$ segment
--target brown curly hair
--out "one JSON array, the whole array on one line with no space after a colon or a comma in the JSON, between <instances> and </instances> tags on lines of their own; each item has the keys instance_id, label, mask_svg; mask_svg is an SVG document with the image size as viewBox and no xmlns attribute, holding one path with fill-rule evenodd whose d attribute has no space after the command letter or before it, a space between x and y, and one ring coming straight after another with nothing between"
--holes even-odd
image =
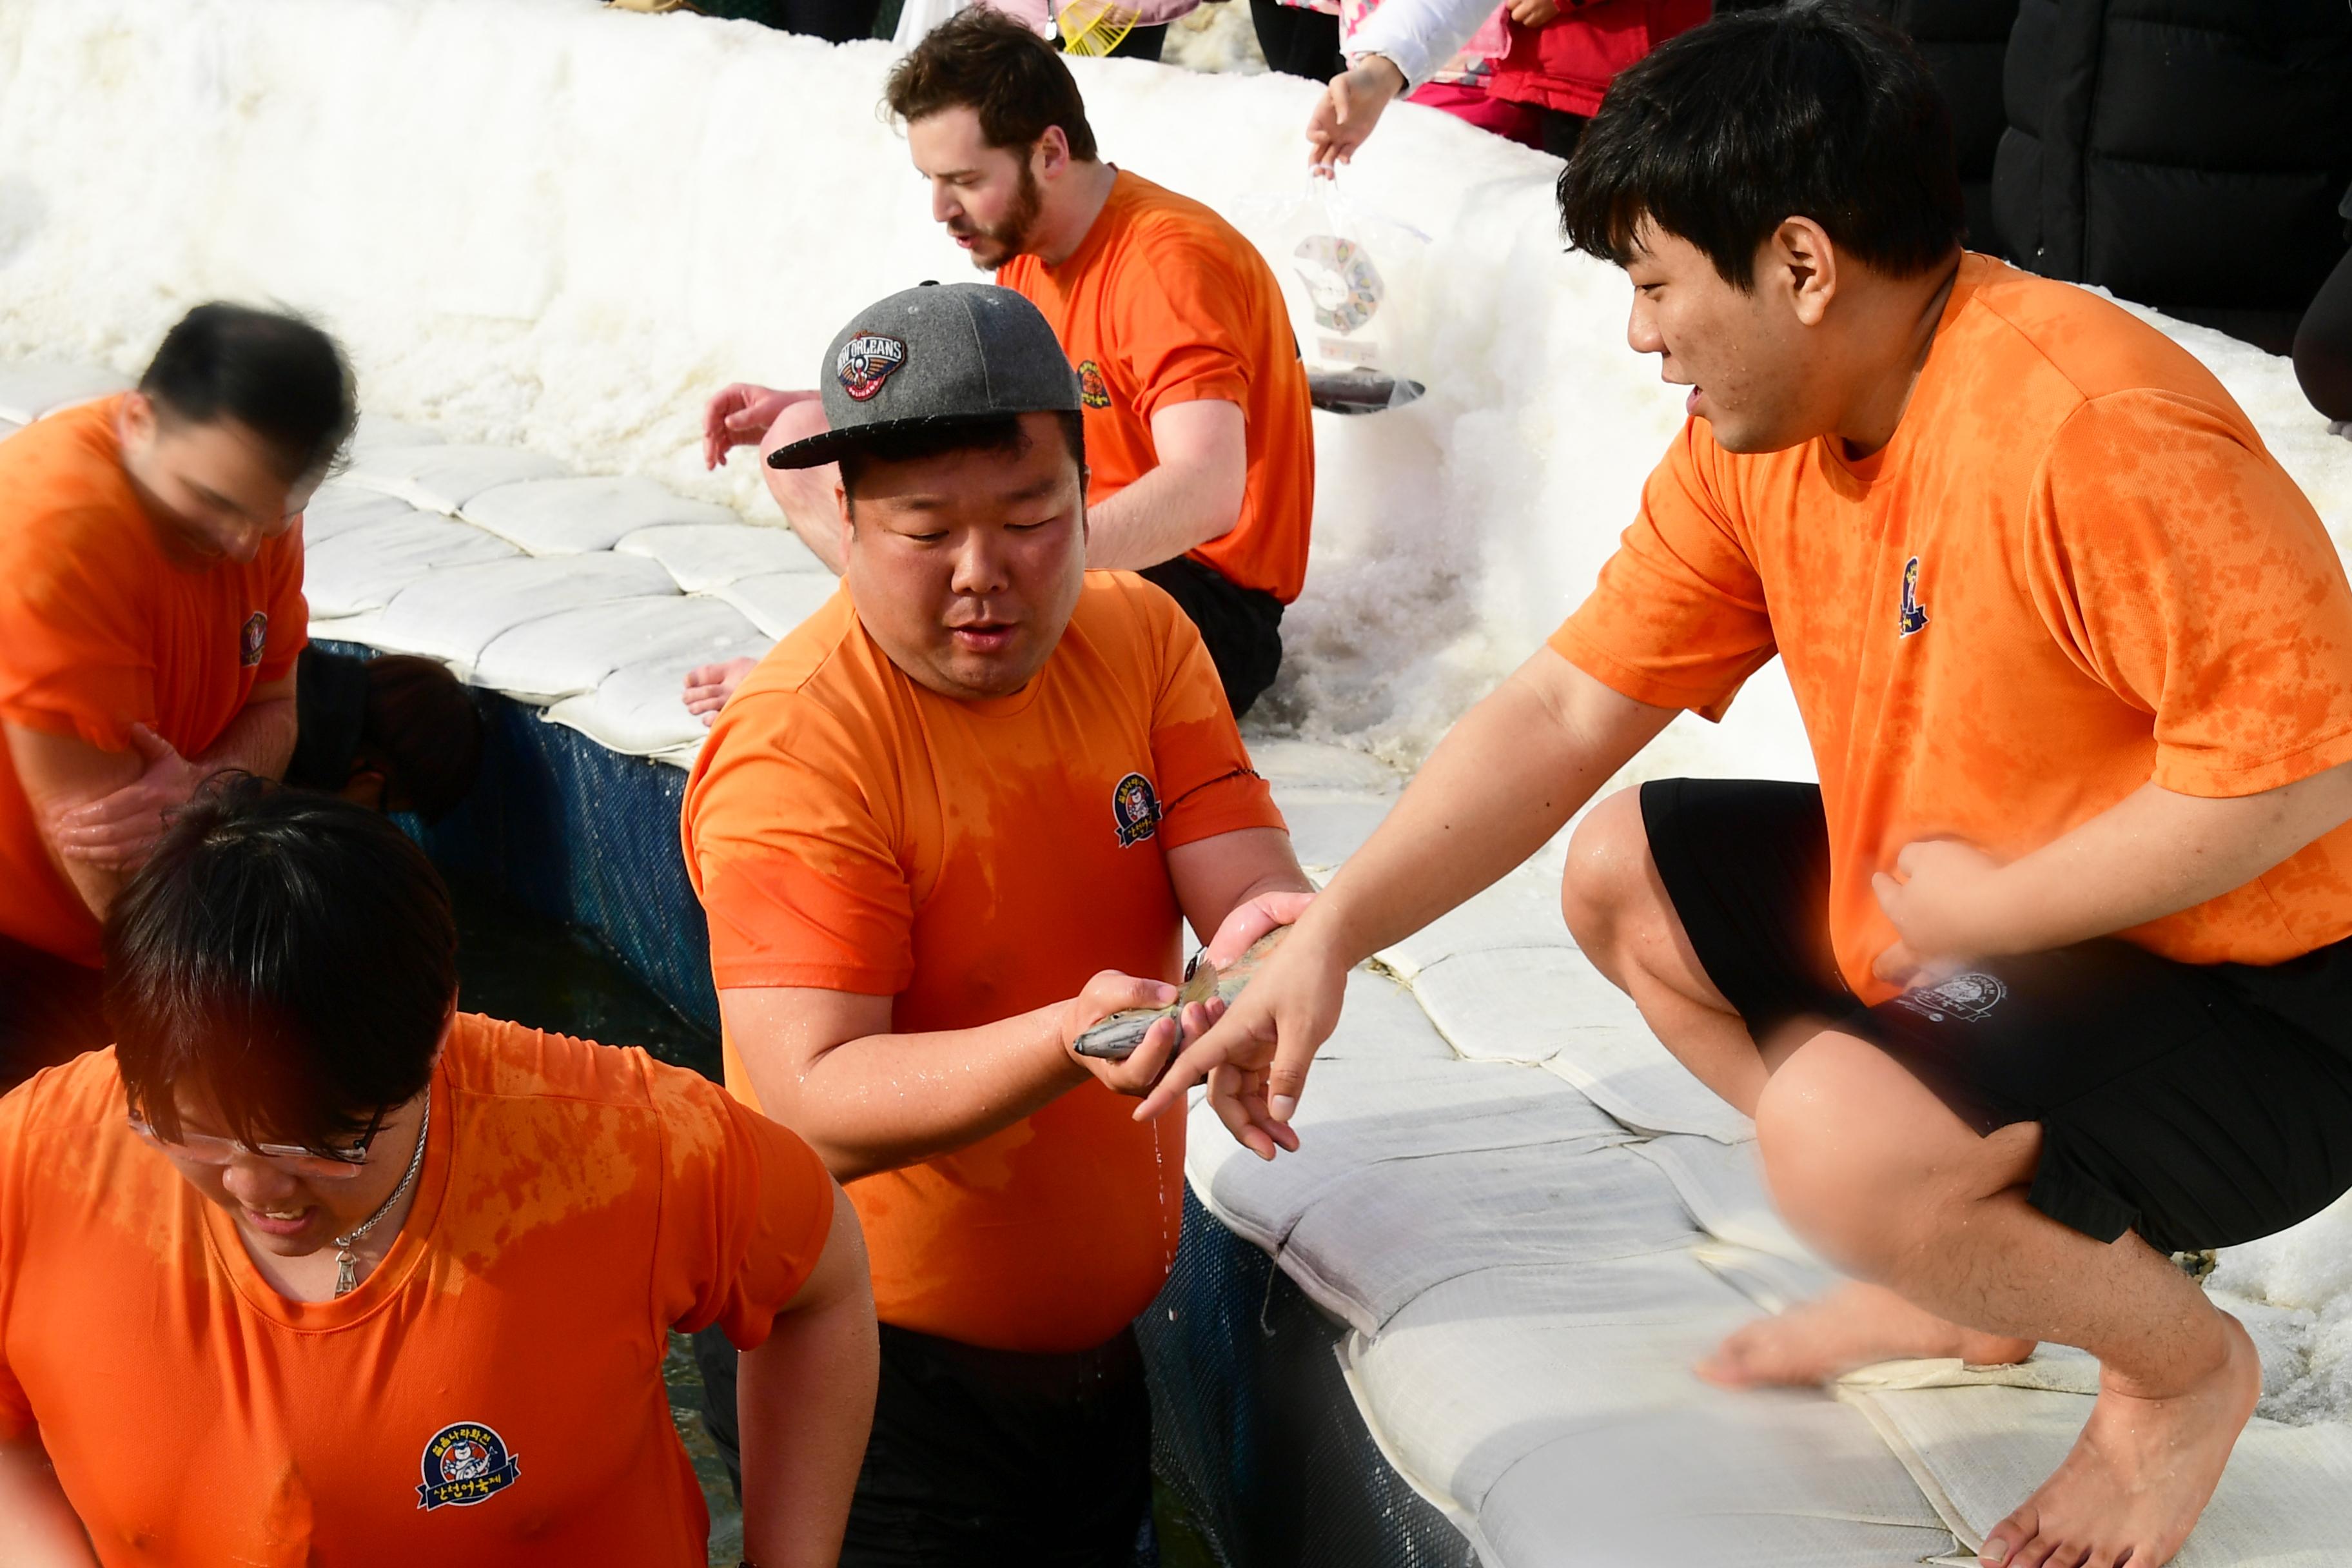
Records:
<instances>
[{"instance_id":1,"label":"brown curly hair","mask_svg":"<svg viewBox=\"0 0 2352 1568\"><path fill-rule=\"evenodd\" d=\"M993 148L1024 148L1034 145L1050 126L1061 126L1073 159L1090 163L1097 158L1097 143L1076 82L1055 47L1016 19L982 5L971 5L932 31L893 68L887 80L884 106L889 115L904 123L960 106L973 109L988 143Z\"/></svg>"}]
</instances>

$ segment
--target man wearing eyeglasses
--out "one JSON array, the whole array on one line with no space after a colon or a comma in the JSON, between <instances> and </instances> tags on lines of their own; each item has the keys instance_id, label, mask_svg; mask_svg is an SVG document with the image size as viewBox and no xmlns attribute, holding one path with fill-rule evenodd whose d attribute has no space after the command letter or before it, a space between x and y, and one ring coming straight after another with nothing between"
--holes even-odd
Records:
<instances>
[{"instance_id":1,"label":"man wearing eyeglasses","mask_svg":"<svg viewBox=\"0 0 2352 1568\"><path fill-rule=\"evenodd\" d=\"M761 1568L834 1564L872 1410L877 1351L866 1261L855 1214L806 1144L697 1076L647 1058L456 1013L455 931L444 889L419 851L383 817L343 801L283 790L248 775L196 800L110 908L104 940L113 1047L47 1070L0 1101L0 1561L15 1568L130 1564L703 1565L709 1523L659 1372L670 1331L719 1326L739 1347L745 1552Z\"/></svg>"}]
</instances>

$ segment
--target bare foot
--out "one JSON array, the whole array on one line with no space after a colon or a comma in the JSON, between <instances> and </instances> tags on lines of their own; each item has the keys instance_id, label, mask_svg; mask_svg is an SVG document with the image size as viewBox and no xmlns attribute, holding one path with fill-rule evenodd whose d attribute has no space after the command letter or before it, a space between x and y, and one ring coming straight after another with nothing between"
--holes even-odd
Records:
<instances>
[{"instance_id":1,"label":"bare foot","mask_svg":"<svg viewBox=\"0 0 2352 1568\"><path fill-rule=\"evenodd\" d=\"M1822 1298L1733 1332L1696 1371L1708 1382L1732 1388L1770 1384L1817 1385L1864 1365L1893 1359L1958 1357L1972 1365L2022 1363L2031 1353L2036 1342L2002 1337L1969 1330L1937 1317L1880 1286L1849 1282Z\"/></svg>"},{"instance_id":2,"label":"bare foot","mask_svg":"<svg viewBox=\"0 0 2352 1568\"><path fill-rule=\"evenodd\" d=\"M2058 1470L2024 1504L1990 1533L1979 1561L2004 1568L2161 1568L2182 1546L2217 1485L2234 1443L2250 1418L2262 1389L2258 1353L2242 1324L2219 1312L2227 1347L2221 1362L2183 1389L2155 1397L2134 1393L2118 1378L2104 1373L2102 1391L2078 1440Z\"/></svg>"}]
</instances>

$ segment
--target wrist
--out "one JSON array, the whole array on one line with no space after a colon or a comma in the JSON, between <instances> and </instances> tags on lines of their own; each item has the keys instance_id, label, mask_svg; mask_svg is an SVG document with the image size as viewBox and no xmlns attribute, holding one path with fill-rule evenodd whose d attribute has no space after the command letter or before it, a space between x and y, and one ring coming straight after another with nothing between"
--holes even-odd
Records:
<instances>
[{"instance_id":1,"label":"wrist","mask_svg":"<svg viewBox=\"0 0 2352 1568\"><path fill-rule=\"evenodd\" d=\"M1368 85L1376 86L1391 99L1402 94L1410 83L1402 67L1387 56L1377 51L1350 57L1350 67L1362 73Z\"/></svg>"}]
</instances>

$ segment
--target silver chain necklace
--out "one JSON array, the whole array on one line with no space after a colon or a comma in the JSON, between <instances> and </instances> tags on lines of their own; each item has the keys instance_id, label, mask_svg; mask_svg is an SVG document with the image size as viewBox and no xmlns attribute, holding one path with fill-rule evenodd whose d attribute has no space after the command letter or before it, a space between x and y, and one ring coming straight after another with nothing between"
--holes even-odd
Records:
<instances>
[{"instance_id":1,"label":"silver chain necklace","mask_svg":"<svg viewBox=\"0 0 2352 1568\"><path fill-rule=\"evenodd\" d=\"M416 1176L424 1155L430 1122L430 1100L427 1097L413 1155L398 1185L377 1209L348 1233L332 1238L339 1248L333 1296L339 1299L357 1288L357 1259L352 1248L373 1228L398 1202Z\"/></svg>"}]
</instances>

